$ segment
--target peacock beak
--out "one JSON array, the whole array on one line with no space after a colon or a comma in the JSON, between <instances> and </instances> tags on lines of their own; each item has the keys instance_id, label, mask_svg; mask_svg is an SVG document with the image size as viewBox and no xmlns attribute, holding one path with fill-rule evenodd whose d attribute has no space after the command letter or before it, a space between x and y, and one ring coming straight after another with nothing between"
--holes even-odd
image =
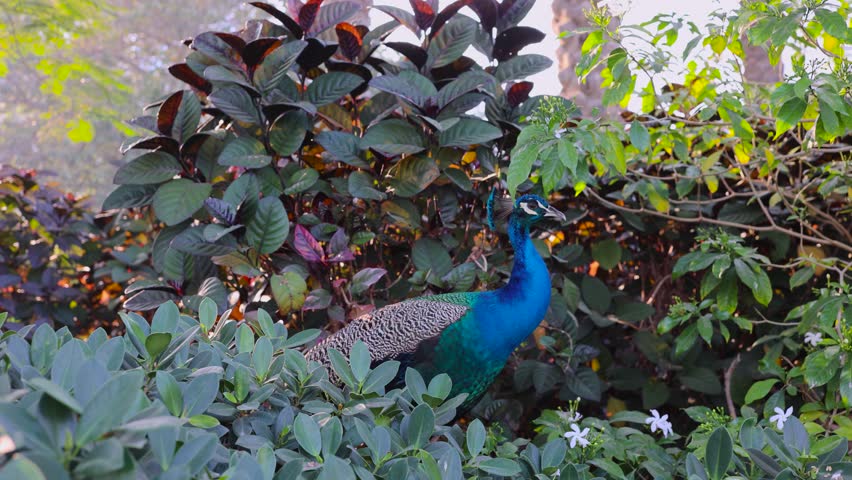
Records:
<instances>
[{"instance_id":1,"label":"peacock beak","mask_svg":"<svg viewBox=\"0 0 852 480\"><path fill-rule=\"evenodd\" d=\"M552 206L548 206L545 212L544 217L553 218L561 222L563 222L567 219L564 213Z\"/></svg>"}]
</instances>

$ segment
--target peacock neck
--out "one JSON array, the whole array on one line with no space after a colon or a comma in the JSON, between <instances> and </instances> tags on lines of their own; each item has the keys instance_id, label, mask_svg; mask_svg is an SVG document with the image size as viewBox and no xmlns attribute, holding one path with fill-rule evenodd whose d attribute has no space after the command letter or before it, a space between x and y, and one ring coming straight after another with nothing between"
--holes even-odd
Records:
<instances>
[{"instance_id":1,"label":"peacock neck","mask_svg":"<svg viewBox=\"0 0 852 480\"><path fill-rule=\"evenodd\" d=\"M509 223L509 236L514 252L514 264L508 284L494 292L492 310L484 322L489 332L490 342L499 354L508 356L540 323L550 303L551 286L549 274L543 260L536 250L530 236L530 228L512 214Z\"/></svg>"}]
</instances>

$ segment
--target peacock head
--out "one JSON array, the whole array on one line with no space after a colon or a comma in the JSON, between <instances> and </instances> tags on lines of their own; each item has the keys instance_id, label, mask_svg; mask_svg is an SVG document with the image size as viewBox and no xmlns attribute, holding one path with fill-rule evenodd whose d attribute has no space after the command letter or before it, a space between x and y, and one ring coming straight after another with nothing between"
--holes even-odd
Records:
<instances>
[{"instance_id":1,"label":"peacock head","mask_svg":"<svg viewBox=\"0 0 852 480\"><path fill-rule=\"evenodd\" d=\"M529 226L543 219L550 218L560 221L565 221L566 217L563 213L551 205L543 198L537 195L531 194L526 194L519 197L512 205L511 198L496 198L495 191L492 191L488 201L488 225L493 231L495 228L495 219L505 218L510 216L524 225Z\"/></svg>"}]
</instances>

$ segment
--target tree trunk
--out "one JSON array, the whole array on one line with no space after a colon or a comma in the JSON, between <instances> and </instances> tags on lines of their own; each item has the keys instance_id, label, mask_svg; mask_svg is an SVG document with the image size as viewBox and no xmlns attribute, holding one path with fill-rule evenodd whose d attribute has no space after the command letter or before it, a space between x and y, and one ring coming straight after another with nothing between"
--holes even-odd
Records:
<instances>
[{"instance_id":1,"label":"tree trunk","mask_svg":"<svg viewBox=\"0 0 852 480\"><path fill-rule=\"evenodd\" d=\"M595 108L602 110L601 101L603 92L600 86L602 81L599 71L594 72L587 77L585 83L581 84L575 72L575 68L581 57L581 47L588 34L571 36L561 39L557 51L557 56L559 68L559 78L562 85L561 95L575 102L585 115L590 115ZM553 28L556 33L571 31L590 26L582 10L591 8L591 0L553 0L552 8L554 13ZM616 112L611 108L600 113L610 115ZM605 48L603 55L607 55L610 49Z\"/></svg>"}]
</instances>

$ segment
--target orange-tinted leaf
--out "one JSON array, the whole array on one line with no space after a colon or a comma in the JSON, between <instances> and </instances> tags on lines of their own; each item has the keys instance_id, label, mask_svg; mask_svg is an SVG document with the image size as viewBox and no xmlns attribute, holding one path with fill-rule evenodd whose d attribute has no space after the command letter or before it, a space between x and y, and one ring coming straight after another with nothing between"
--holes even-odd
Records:
<instances>
[{"instance_id":1,"label":"orange-tinted leaf","mask_svg":"<svg viewBox=\"0 0 852 480\"><path fill-rule=\"evenodd\" d=\"M304 34L303 30L297 22L293 20L290 16L271 5L263 2L251 2L250 5L265 11L277 19L297 38L301 38Z\"/></svg>"},{"instance_id":2,"label":"orange-tinted leaf","mask_svg":"<svg viewBox=\"0 0 852 480\"><path fill-rule=\"evenodd\" d=\"M430 4L423 0L409 0L415 14L415 21L420 29L424 30L430 27L435 19L435 14L434 10Z\"/></svg>"},{"instance_id":3,"label":"orange-tinted leaf","mask_svg":"<svg viewBox=\"0 0 852 480\"><path fill-rule=\"evenodd\" d=\"M308 31L313 24L316 18L323 0L309 0L305 5L300 8L298 16L298 23L303 31Z\"/></svg>"},{"instance_id":4,"label":"orange-tinted leaf","mask_svg":"<svg viewBox=\"0 0 852 480\"><path fill-rule=\"evenodd\" d=\"M344 22L338 24L335 28L336 33L339 40L339 46L342 54L347 58L351 60L355 59L359 54L362 47L363 41L361 33L356 27L349 23Z\"/></svg>"},{"instance_id":5,"label":"orange-tinted leaf","mask_svg":"<svg viewBox=\"0 0 852 480\"><path fill-rule=\"evenodd\" d=\"M514 107L525 101L529 98L529 94L533 86L533 83L528 81L523 81L511 85L507 92L507 100L510 106Z\"/></svg>"},{"instance_id":6,"label":"orange-tinted leaf","mask_svg":"<svg viewBox=\"0 0 852 480\"><path fill-rule=\"evenodd\" d=\"M196 73L185 63L171 65L168 70L176 78L188 84L193 88L208 94L212 91L212 87L211 83Z\"/></svg>"}]
</instances>

